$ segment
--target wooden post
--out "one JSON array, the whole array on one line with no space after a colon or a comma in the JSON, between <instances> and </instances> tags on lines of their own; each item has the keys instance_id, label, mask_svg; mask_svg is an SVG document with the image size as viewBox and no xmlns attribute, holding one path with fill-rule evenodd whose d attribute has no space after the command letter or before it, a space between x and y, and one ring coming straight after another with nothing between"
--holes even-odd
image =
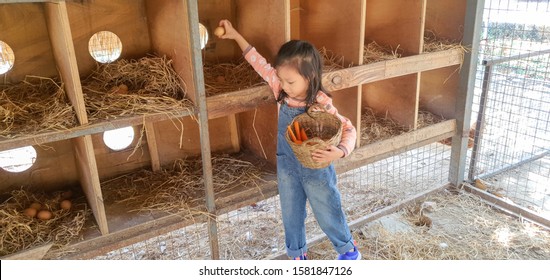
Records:
<instances>
[{"instance_id":1,"label":"wooden post","mask_svg":"<svg viewBox=\"0 0 550 280\"><path fill-rule=\"evenodd\" d=\"M475 78L477 67L477 60L479 44L479 37L482 20L483 11L485 0L467 0L466 13L464 23L464 33L463 44L471 47L471 52L465 53L462 68L460 75L460 81L456 103L457 129L455 134L452 138L452 143L451 158L449 174L449 182L456 186L461 185L464 179L470 124L471 110L474 94Z\"/></svg>"},{"instance_id":2,"label":"wooden post","mask_svg":"<svg viewBox=\"0 0 550 280\"><path fill-rule=\"evenodd\" d=\"M186 0L188 14L190 41L192 54L190 59L193 66L194 77L193 81L196 91L196 101L195 105L198 106L198 116L200 131L201 152L203 168L203 177L206 194L206 204L207 210L211 217L207 220L210 243L211 255L211 259L219 259L219 249L216 218L215 219L216 210L214 194L211 155L209 135L208 124L208 116L206 102L206 96L204 80L200 42L198 11L198 7L197 0Z\"/></svg>"}]
</instances>

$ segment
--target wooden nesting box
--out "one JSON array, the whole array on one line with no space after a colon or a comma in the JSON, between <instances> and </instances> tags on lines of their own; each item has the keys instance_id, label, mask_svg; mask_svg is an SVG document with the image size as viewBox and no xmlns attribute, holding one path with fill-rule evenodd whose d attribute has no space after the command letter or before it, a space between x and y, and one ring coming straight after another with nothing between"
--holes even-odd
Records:
<instances>
[{"instance_id":1,"label":"wooden nesting box","mask_svg":"<svg viewBox=\"0 0 550 280\"><path fill-rule=\"evenodd\" d=\"M242 52L233 41L215 38L213 31L221 19L229 19L251 44L271 62L282 44L291 39L304 39L340 58L342 67L324 72L323 81L341 114L351 119L360 133L361 119L366 107L381 116L388 116L404 127L416 129L419 110L423 109L444 117L447 121L361 147L359 138L356 150L351 156L336 163L337 172L344 172L383 158L452 136L456 129L456 100L459 95L458 84L463 53L456 49L424 53L424 38L427 30L441 38L461 43L467 1L435 0L347 0L345 4L329 0L207 0L95 0L91 1L4 1L0 6L0 41L10 44L15 54L13 69L0 77L3 87L24 81L27 75L60 79L76 123L65 129L46 130L18 136L0 135L0 152L31 145L38 150L35 164L25 172L13 173L0 169L0 194L22 187L31 186L53 191L68 187L83 190L97 226L82 233L83 239L69 246L80 253L67 256L74 258L92 256L205 219L185 220L173 213L138 213L105 197L105 186L109 180L147 170L154 172L170 168L174 162L212 153L229 153L240 159L245 159L272 172L276 161L277 106L269 87L261 82L209 95L211 67L242 63ZM189 101L187 109L176 108L168 113L156 111L99 118L91 116L86 82L101 63L94 61L88 49L90 38L99 31L108 31L117 35L122 45L120 59L136 61L152 55L169 59ZM211 214L221 214L277 194L275 175L263 175L259 188L237 187L228 192L205 193ZM137 135L128 148L116 151L107 147L103 141L104 131L131 126ZM373 42L396 53L398 57L373 62L365 59L365 47ZM200 22L211 36L202 50L197 50ZM203 163L205 174L212 174L211 165ZM227 81L228 76L216 74L215 80Z\"/></svg>"}]
</instances>

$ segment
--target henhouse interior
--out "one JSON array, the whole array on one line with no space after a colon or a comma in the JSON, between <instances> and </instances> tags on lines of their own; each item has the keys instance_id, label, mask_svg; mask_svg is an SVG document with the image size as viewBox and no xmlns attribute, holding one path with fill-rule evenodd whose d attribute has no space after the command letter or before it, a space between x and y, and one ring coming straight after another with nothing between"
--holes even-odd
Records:
<instances>
[{"instance_id":1,"label":"henhouse interior","mask_svg":"<svg viewBox=\"0 0 550 280\"><path fill-rule=\"evenodd\" d=\"M550 26L546 20L550 14L549 0L89 0L0 1L0 259L287 259L277 182L277 103L269 86L248 63L234 40L220 39L214 31L225 18L271 63L282 44L293 39L307 40L317 48L323 59L322 85L331 95L339 113L349 118L358 132L354 151L348 156L334 161L344 212L364 259L550 259ZM312 259L332 259L335 253L308 206L307 228L309 255Z\"/></svg>"}]
</instances>

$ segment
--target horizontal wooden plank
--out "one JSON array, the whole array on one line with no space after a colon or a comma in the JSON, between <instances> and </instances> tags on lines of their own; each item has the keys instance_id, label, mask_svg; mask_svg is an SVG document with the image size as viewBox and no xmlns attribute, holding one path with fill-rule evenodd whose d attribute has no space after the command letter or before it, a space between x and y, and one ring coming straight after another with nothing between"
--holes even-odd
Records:
<instances>
[{"instance_id":1,"label":"horizontal wooden plank","mask_svg":"<svg viewBox=\"0 0 550 280\"><path fill-rule=\"evenodd\" d=\"M441 68L448 66L462 64L463 54L462 50L456 49L423 54L391 60L372 63L324 73L323 78L323 84L328 91L335 91L382 80L416 73ZM236 91L210 97L207 98L207 102L209 118L215 118L246 111L254 109L260 106L274 102L273 94L268 86L262 86L244 90Z\"/></svg>"},{"instance_id":2,"label":"horizontal wooden plank","mask_svg":"<svg viewBox=\"0 0 550 280\"><path fill-rule=\"evenodd\" d=\"M334 71L323 75L323 84L327 90L332 91L350 87L396 77L403 76L425 71L461 64L463 60L463 51L459 49L448 50L422 54L406 57L372 63Z\"/></svg>"},{"instance_id":3,"label":"horizontal wooden plank","mask_svg":"<svg viewBox=\"0 0 550 280\"><path fill-rule=\"evenodd\" d=\"M479 189L467 183L461 186L463 189L468 192L478 196L491 206L500 210L515 217L528 220L541 226L550 231L550 220L539 214L533 211L515 204L490 193L488 191Z\"/></svg>"},{"instance_id":4,"label":"horizontal wooden plank","mask_svg":"<svg viewBox=\"0 0 550 280\"><path fill-rule=\"evenodd\" d=\"M323 82L328 91L338 90L385 79L439 68L447 66L460 64L462 60L462 50L448 50L424 54L348 68L323 74ZM192 112L179 112L170 115L164 114L155 114L118 119L72 128L66 131L59 131L21 137L13 139L0 139L0 151L6 150L29 145L36 145L78 137L89 134L93 134L127 126L143 124L145 122L155 122L189 116ZM218 95L207 98L208 115L210 119L217 118L254 109L260 106L276 102L271 90L267 85Z\"/></svg>"},{"instance_id":5,"label":"horizontal wooden plank","mask_svg":"<svg viewBox=\"0 0 550 280\"><path fill-rule=\"evenodd\" d=\"M399 135L389 139L376 142L357 149L348 157L335 163L337 173L343 173L376 161L396 155L400 153L432 143L441 140L445 139L454 135L456 128L456 120L452 119L410 132Z\"/></svg>"},{"instance_id":6,"label":"horizontal wooden plank","mask_svg":"<svg viewBox=\"0 0 550 280\"><path fill-rule=\"evenodd\" d=\"M27 249L16 253L0 257L1 260L41 260L44 256L50 249L52 247L53 243L48 243L43 245L32 248Z\"/></svg>"},{"instance_id":7,"label":"horizontal wooden plank","mask_svg":"<svg viewBox=\"0 0 550 280\"><path fill-rule=\"evenodd\" d=\"M464 53L463 49L456 49L441 51L430 53L426 53L414 56L405 57L393 60L389 60L385 62L386 66L385 78L397 77L414 73L432 70L449 66L462 64Z\"/></svg>"},{"instance_id":8,"label":"horizontal wooden plank","mask_svg":"<svg viewBox=\"0 0 550 280\"><path fill-rule=\"evenodd\" d=\"M132 244L151 238L156 237L181 228L194 224L206 223L208 217L204 214L200 214L190 215L184 211L180 213L174 214L163 214L150 215L148 220L127 228L114 231L107 235L102 236L95 232L91 233L81 241L75 243L64 248L63 251L72 253L64 254L60 259L89 259ZM216 205L218 215L236 210L244 206L255 203L273 196L277 194L277 186L272 177L268 177L265 184L260 185L256 188L237 188L230 192L217 194ZM132 218L129 213L116 218L120 220L127 220Z\"/></svg>"},{"instance_id":9,"label":"horizontal wooden plank","mask_svg":"<svg viewBox=\"0 0 550 280\"><path fill-rule=\"evenodd\" d=\"M275 103L275 98L270 88L266 85L233 92L226 93L209 97L207 99L208 118L211 119L229 115L254 109L263 105Z\"/></svg>"},{"instance_id":10,"label":"horizontal wooden plank","mask_svg":"<svg viewBox=\"0 0 550 280\"><path fill-rule=\"evenodd\" d=\"M24 136L12 139L0 138L0 151L7 150L30 145L39 145L84 136L124 127L129 126L141 125L147 122L154 122L190 116L192 112L184 111L177 114L170 114L170 115L161 113L155 114L128 117L84 125L72 128L62 131L55 131L32 135Z\"/></svg>"}]
</instances>

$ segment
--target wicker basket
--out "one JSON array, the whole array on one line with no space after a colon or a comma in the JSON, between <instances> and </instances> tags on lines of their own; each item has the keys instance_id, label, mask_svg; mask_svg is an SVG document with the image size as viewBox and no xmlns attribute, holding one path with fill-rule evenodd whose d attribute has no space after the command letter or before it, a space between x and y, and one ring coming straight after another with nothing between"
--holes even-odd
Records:
<instances>
[{"instance_id":1,"label":"wicker basket","mask_svg":"<svg viewBox=\"0 0 550 280\"><path fill-rule=\"evenodd\" d=\"M294 123L297 120L301 128L305 129L308 140L304 141L300 144L294 143L290 138L288 131L285 133L285 137L295 155L302 165L308 168L315 169L325 168L330 165L330 162L319 163L312 159L312 152L318 149L323 149L331 145L337 146L341 140L342 128L342 123L339 118L332 114L326 112L326 110L319 105L315 104L309 108L307 112L299 115L294 118L290 124L292 128Z\"/></svg>"}]
</instances>

